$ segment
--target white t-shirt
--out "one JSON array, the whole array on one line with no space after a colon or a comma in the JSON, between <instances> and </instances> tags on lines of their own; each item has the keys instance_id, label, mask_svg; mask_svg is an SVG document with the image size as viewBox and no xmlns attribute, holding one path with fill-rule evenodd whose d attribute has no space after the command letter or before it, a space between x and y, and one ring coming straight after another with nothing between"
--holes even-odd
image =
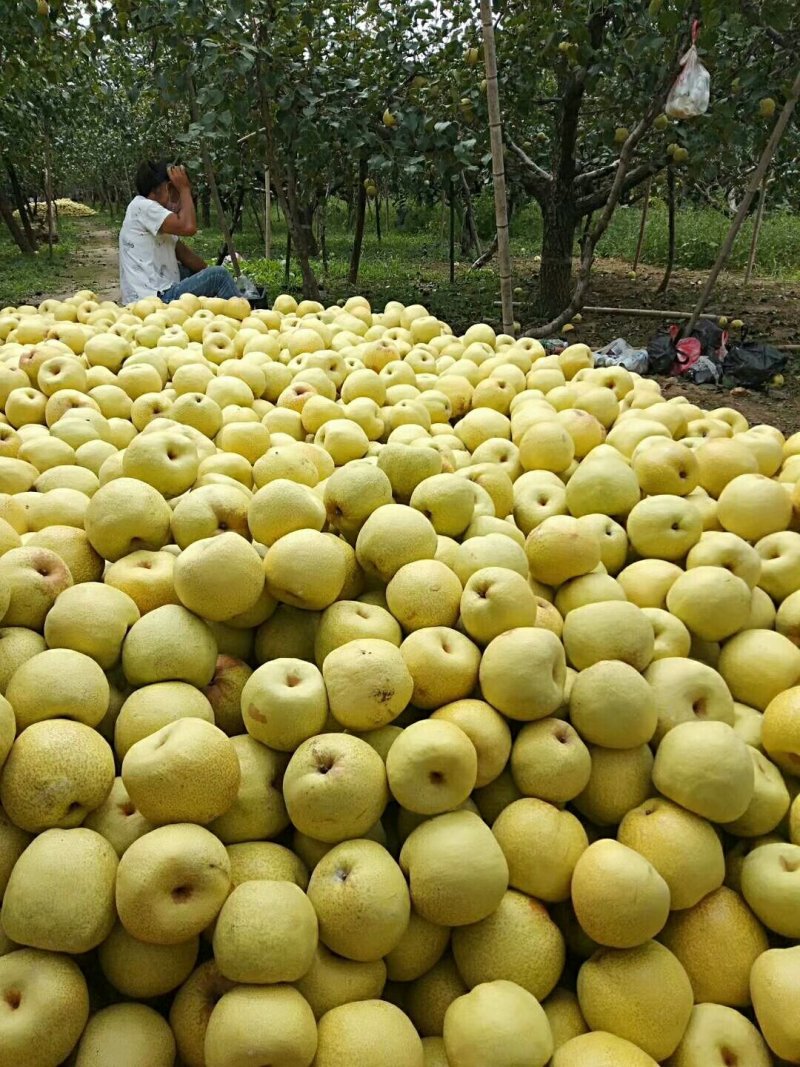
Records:
<instances>
[{"instance_id":1,"label":"white t-shirt","mask_svg":"<svg viewBox=\"0 0 800 1067\"><path fill-rule=\"evenodd\" d=\"M180 280L179 266L175 252L178 236L158 232L164 220L171 212L153 200L137 195L128 206L119 235L119 248L121 299L124 305L146 297L161 293Z\"/></svg>"}]
</instances>

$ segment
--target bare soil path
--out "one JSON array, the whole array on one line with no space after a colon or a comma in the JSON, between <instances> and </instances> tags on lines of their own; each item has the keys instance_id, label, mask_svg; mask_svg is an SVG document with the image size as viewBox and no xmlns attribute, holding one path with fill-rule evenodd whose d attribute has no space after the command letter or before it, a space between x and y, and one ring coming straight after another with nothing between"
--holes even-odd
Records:
<instances>
[{"instance_id":1,"label":"bare soil path","mask_svg":"<svg viewBox=\"0 0 800 1067\"><path fill-rule=\"evenodd\" d=\"M70 257L70 270L62 275L61 290L47 295L62 300L83 288L91 290L104 299L118 300L120 296L117 233L107 228L103 220L91 216L76 220L82 233L82 239L79 247Z\"/></svg>"}]
</instances>

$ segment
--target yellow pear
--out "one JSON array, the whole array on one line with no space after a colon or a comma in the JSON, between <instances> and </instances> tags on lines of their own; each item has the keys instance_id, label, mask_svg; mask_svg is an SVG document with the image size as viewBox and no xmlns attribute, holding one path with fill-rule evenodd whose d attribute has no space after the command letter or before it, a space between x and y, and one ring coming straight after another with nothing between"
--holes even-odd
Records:
<instances>
[{"instance_id":1,"label":"yellow pear","mask_svg":"<svg viewBox=\"0 0 800 1067\"><path fill-rule=\"evenodd\" d=\"M344 1067L348 1064L359 1064L365 1067L380 1067L389 1061L398 1067L424 1067L424 1056L421 1039L408 1017L394 1005L378 999L367 999L335 1007L325 1013L319 1021L317 1051L313 1062L320 1067Z\"/></svg>"},{"instance_id":2,"label":"yellow pear","mask_svg":"<svg viewBox=\"0 0 800 1067\"><path fill-rule=\"evenodd\" d=\"M6 1007L0 1020L0 1049L8 1064L24 1062L59 1065L69 1055L77 1043L89 1017L89 995L85 978L76 963L67 956L30 948L22 948L0 956L0 1000Z\"/></svg>"},{"instance_id":3,"label":"yellow pear","mask_svg":"<svg viewBox=\"0 0 800 1067\"><path fill-rule=\"evenodd\" d=\"M231 981L247 984L268 984L297 981L309 970L317 947L318 927L316 912L303 890L293 883L280 881L249 881L235 888L222 907L216 923L213 940L214 956L221 973Z\"/></svg>"},{"instance_id":4,"label":"yellow pear","mask_svg":"<svg viewBox=\"0 0 800 1067\"><path fill-rule=\"evenodd\" d=\"M535 997L512 981L496 980L477 985L473 990L453 1002L447 1010L444 1023L444 1042L448 1061L468 1067L477 1067L490 1062L497 1067L511 1067L524 1059L532 1067L545 1067L553 1051L553 1040L547 1016Z\"/></svg>"},{"instance_id":5,"label":"yellow pear","mask_svg":"<svg viewBox=\"0 0 800 1067\"><path fill-rule=\"evenodd\" d=\"M597 943L615 948L632 948L647 941L659 933L668 918L670 903L669 887L654 867L637 852L614 840L602 840L592 843L579 857L574 870L571 887L571 897L577 918L585 932Z\"/></svg>"},{"instance_id":6,"label":"yellow pear","mask_svg":"<svg viewBox=\"0 0 800 1067\"><path fill-rule=\"evenodd\" d=\"M384 957L398 945L409 923L410 911L409 891L400 868L385 849L376 842L362 839L347 841L331 849L315 867L308 888L308 897L318 917L320 941L330 950L347 959L363 962L375 961Z\"/></svg>"},{"instance_id":7,"label":"yellow pear","mask_svg":"<svg viewBox=\"0 0 800 1067\"><path fill-rule=\"evenodd\" d=\"M750 975L751 994L758 1024L772 1052L778 1057L792 1061L800 1057L800 1032L797 1007L798 987L797 975L800 962L800 950L795 946L782 949L771 949L765 952L755 961Z\"/></svg>"},{"instance_id":8,"label":"yellow pear","mask_svg":"<svg viewBox=\"0 0 800 1067\"><path fill-rule=\"evenodd\" d=\"M207 1067L224 1067L233 1060L256 1057L261 1063L278 1062L283 1059L288 1063L311 1064L317 1045L317 1027L311 1008L299 992L288 985L266 986L242 985L224 993L211 1012L207 1025L204 1044L204 1057Z\"/></svg>"},{"instance_id":9,"label":"yellow pear","mask_svg":"<svg viewBox=\"0 0 800 1067\"><path fill-rule=\"evenodd\" d=\"M7 935L19 944L56 952L79 954L95 948L106 938L114 923L114 885L117 867L117 856L110 844L99 833L79 827L71 830L50 829L38 835L17 860L6 888L2 904L2 925Z\"/></svg>"},{"instance_id":10,"label":"yellow pear","mask_svg":"<svg viewBox=\"0 0 800 1067\"><path fill-rule=\"evenodd\" d=\"M113 1058L121 1067L133 1067L138 1063L146 1062L153 1067L171 1067L175 1057L175 1039L167 1021L153 1009L143 1004L114 1004L94 1014L87 1025L77 1049L76 1067L99 1067Z\"/></svg>"},{"instance_id":11,"label":"yellow pear","mask_svg":"<svg viewBox=\"0 0 800 1067\"><path fill-rule=\"evenodd\" d=\"M599 951L581 967L578 975L577 990L581 1010L589 1026L594 1030L607 1031L634 1044L658 1061L664 1060L674 1052L682 1038L689 1021L693 1005L692 989L686 972L678 960L667 948L655 941L648 941L636 947L622 950L606 949Z\"/></svg>"},{"instance_id":12,"label":"yellow pear","mask_svg":"<svg viewBox=\"0 0 800 1067\"><path fill-rule=\"evenodd\" d=\"M470 988L503 977L517 984L541 1001L552 991L562 972L565 960L564 942L560 931L540 902L516 890L508 890L494 913L478 923L456 928L452 934L452 952L460 973Z\"/></svg>"},{"instance_id":13,"label":"yellow pear","mask_svg":"<svg viewBox=\"0 0 800 1067\"><path fill-rule=\"evenodd\" d=\"M458 811L439 816L422 824L406 840L400 855L400 866L408 873L414 906L423 917L442 925L463 925L483 919L496 908L508 885L508 867L500 847L488 829L476 815L468 811ZM460 847L469 847L471 856L469 865L460 851ZM464 887L468 882L473 889L467 894Z\"/></svg>"}]
</instances>

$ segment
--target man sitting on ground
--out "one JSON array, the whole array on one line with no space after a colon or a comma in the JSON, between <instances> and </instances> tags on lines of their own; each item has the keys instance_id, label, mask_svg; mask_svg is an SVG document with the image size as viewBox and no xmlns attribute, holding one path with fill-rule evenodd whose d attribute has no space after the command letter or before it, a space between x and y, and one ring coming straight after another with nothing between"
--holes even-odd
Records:
<instances>
[{"instance_id":1,"label":"man sitting on ground","mask_svg":"<svg viewBox=\"0 0 800 1067\"><path fill-rule=\"evenodd\" d=\"M137 194L128 206L119 236L120 275L122 304L129 304L146 297L158 296L165 302L173 301L184 293L225 298L240 295L232 275L222 266L209 266L179 239L196 233L197 223L190 182L184 166L170 166L162 161L145 161L138 168L135 181Z\"/></svg>"}]
</instances>

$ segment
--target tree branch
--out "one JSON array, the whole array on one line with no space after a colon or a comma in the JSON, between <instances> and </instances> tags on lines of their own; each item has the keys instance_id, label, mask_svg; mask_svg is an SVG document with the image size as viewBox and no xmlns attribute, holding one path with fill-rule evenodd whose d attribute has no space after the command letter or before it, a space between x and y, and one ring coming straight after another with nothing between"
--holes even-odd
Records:
<instances>
[{"instance_id":1,"label":"tree branch","mask_svg":"<svg viewBox=\"0 0 800 1067\"><path fill-rule=\"evenodd\" d=\"M615 159L608 163L589 171L583 171L576 175L574 184L576 188L580 188L584 185L589 184L598 179L614 172L618 164L618 160Z\"/></svg>"},{"instance_id":2,"label":"tree branch","mask_svg":"<svg viewBox=\"0 0 800 1067\"><path fill-rule=\"evenodd\" d=\"M710 191L695 181L692 187L706 202L712 208L730 219L735 213L727 202L727 200L722 200L714 197Z\"/></svg>"},{"instance_id":3,"label":"tree branch","mask_svg":"<svg viewBox=\"0 0 800 1067\"><path fill-rule=\"evenodd\" d=\"M792 42L783 34L776 30L772 27L764 24L763 15L758 11L755 3L750 0L740 0L740 7L765 34L768 38L777 48L786 49L793 47Z\"/></svg>"},{"instance_id":4,"label":"tree branch","mask_svg":"<svg viewBox=\"0 0 800 1067\"><path fill-rule=\"evenodd\" d=\"M623 179L621 193L626 192L662 170L668 165L668 157L664 156L653 159L634 168L627 172ZM598 210L607 203L613 184L602 189L577 199L577 210L581 216L588 214L593 211Z\"/></svg>"},{"instance_id":5,"label":"tree branch","mask_svg":"<svg viewBox=\"0 0 800 1067\"><path fill-rule=\"evenodd\" d=\"M552 175L547 171L532 160L518 144L509 138L507 142L510 148L514 151L525 166L532 171L533 175L543 184L548 184L552 182Z\"/></svg>"},{"instance_id":6,"label":"tree branch","mask_svg":"<svg viewBox=\"0 0 800 1067\"><path fill-rule=\"evenodd\" d=\"M588 69L583 66L575 68L564 78L562 65L559 83L561 102L559 128L560 134L556 157L553 168L553 176L557 183L563 186L571 183L575 180L576 158L575 148L577 140L581 106L586 88ZM612 17L610 5L603 4L589 16L587 23L588 36L592 48L596 53L602 46L606 25Z\"/></svg>"},{"instance_id":7,"label":"tree branch","mask_svg":"<svg viewBox=\"0 0 800 1067\"><path fill-rule=\"evenodd\" d=\"M575 176L575 153L581 104L585 89L586 72L585 68L578 68L565 83L561 101L560 136L556 161L553 168L554 174L560 184L571 184Z\"/></svg>"},{"instance_id":8,"label":"tree branch","mask_svg":"<svg viewBox=\"0 0 800 1067\"><path fill-rule=\"evenodd\" d=\"M681 52L679 48L646 112L630 133L622 146L615 175L600 217L594 227L583 237L576 287L569 305L558 316L542 326L527 331L523 336L546 337L561 329L583 305L588 291L596 246L606 231L625 187L625 182L630 173L629 169L634 152L654 120L663 108L664 100L678 63Z\"/></svg>"},{"instance_id":9,"label":"tree branch","mask_svg":"<svg viewBox=\"0 0 800 1067\"><path fill-rule=\"evenodd\" d=\"M498 241L496 232L490 244L477 259L471 264L470 270L474 270L479 269L486 265L493 257L497 249Z\"/></svg>"}]
</instances>

